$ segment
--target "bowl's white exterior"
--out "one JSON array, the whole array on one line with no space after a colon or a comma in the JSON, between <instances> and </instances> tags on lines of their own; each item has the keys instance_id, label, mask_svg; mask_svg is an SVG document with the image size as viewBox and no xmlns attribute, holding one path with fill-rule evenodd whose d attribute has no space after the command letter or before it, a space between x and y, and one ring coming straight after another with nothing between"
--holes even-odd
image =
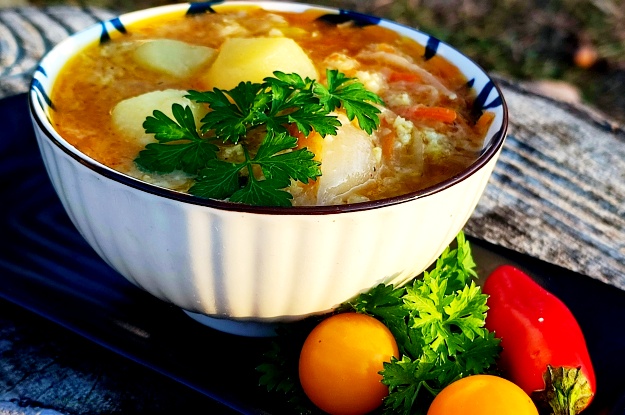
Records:
<instances>
[{"instance_id":1,"label":"bowl's white exterior","mask_svg":"<svg viewBox=\"0 0 625 415\"><path fill-rule=\"evenodd\" d=\"M50 109L41 95L42 90L49 90L64 62L83 46L92 43L100 34L99 28L91 28L72 37L58 46L41 61L46 75L34 75L39 88L31 88L31 110L37 138L48 174L70 218L87 241L108 264L139 287L188 311L219 318L260 322L277 322L295 320L311 314L328 311L378 283L402 283L419 274L432 263L463 227L473 211L486 185L501 150L506 121L505 103L495 111L497 115L489 136L495 136L496 142L472 172L430 191L386 205L381 204L351 211L328 210L312 213L305 209L273 211L242 209L229 210L207 203L176 199L160 192L147 191L144 183L134 185L134 180L121 175L81 154L54 131L46 115ZM476 79L476 84L489 82L487 76L465 57L443 44L447 59L468 70L467 77ZM186 10L184 5L173 5L130 14L120 18L125 24L163 11ZM272 2L262 4L269 9L302 10L309 6ZM420 33L402 26L383 23L419 40ZM498 97L498 90L493 88L489 101Z\"/></svg>"}]
</instances>

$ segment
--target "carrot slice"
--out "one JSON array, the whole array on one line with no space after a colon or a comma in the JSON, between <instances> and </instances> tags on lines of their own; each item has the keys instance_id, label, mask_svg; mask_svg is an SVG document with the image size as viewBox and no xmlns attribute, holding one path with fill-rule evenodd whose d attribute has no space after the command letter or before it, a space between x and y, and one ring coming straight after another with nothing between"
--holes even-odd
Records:
<instances>
[{"instance_id":1,"label":"carrot slice","mask_svg":"<svg viewBox=\"0 0 625 415\"><path fill-rule=\"evenodd\" d=\"M426 107L421 106L412 108L407 111L406 116L411 119L430 120L438 121L446 123L451 123L456 120L457 114L455 110L449 108L441 107Z\"/></svg>"},{"instance_id":2,"label":"carrot slice","mask_svg":"<svg viewBox=\"0 0 625 415\"><path fill-rule=\"evenodd\" d=\"M392 72L389 77L389 82L402 82L400 81L409 82L421 82L422 78L417 74L412 72Z\"/></svg>"},{"instance_id":3,"label":"carrot slice","mask_svg":"<svg viewBox=\"0 0 625 415\"><path fill-rule=\"evenodd\" d=\"M492 122L495 117L495 114L491 112L484 112L477 121L475 125L475 129L478 133L480 136L484 136L486 133Z\"/></svg>"},{"instance_id":4,"label":"carrot slice","mask_svg":"<svg viewBox=\"0 0 625 415\"><path fill-rule=\"evenodd\" d=\"M314 160L321 161L321 155L323 148L323 137L317 132L313 131L306 137L295 125L291 125L287 128L290 134L298 139L296 149L306 148L315 154Z\"/></svg>"}]
</instances>

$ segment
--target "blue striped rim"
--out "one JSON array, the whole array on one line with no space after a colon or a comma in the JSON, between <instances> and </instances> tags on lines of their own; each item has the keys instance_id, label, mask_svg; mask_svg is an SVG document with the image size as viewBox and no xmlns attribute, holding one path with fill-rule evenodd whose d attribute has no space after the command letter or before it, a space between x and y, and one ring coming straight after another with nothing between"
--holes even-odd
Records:
<instances>
[{"instance_id":1,"label":"blue striped rim","mask_svg":"<svg viewBox=\"0 0 625 415\"><path fill-rule=\"evenodd\" d=\"M36 90L37 92L38 99L42 99L48 107L54 110L55 106L46 92L44 87L41 83L37 78L33 78L31 85L31 89ZM35 72L40 73L47 77L44 69L39 65ZM41 107L45 107L45 105L41 105Z\"/></svg>"},{"instance_id":2,"label":"blue striped rim","mask_svg":"<svg viewBox=\"0 0 625 415\"><path fill-rule=\"evenodd\" d=\"M425 51L424 60L428 60L435 56L437 52L440 42L436 37L430 36L426 44Z\"/></svg>"},{"instance_id":3,"label":"blue striped rim","mask_svg":"<svg viewBox=\"0 0 625 415\"><path fill-rule=\"evenodd\" d=\"M324 14L316 19L327 23L336 25L348 22L353 22L356 26L361 27L376 25L380 24L381 18L376 17L352 11L340 9L338 14Z\"/></svg>"},{"instance_id":4,"label":"blue striped rim","mask_svg":"<svg viewBox=\"0 0 625 415\"><path fill-rule=\"evenodd\" d=\"M495 87L494 83L490 79L479 93L476 98L474 102L474 107L475 111L482 111L488 109L495 108L502 105L500 94L488 104L486 102L491 92Z\"/></svg>"},{"instance_id":5,"label":"blue striped rim","mask_svg":"<svg viewBox=\"0 0 625 415\"><path fill-rule=\"evenodd\" d=\"M217 0L219 1L196 2L190 3L189 9L187 10L186 15L193 15L207 13L207 12L212 13L217 13L212 7L213 5L223 3L223 0Z\"/></svg>"},{"instance_id":6,"label":"blue striped rim","mask_svg":"<svg viewBox=\"0 0 625 415\"><path fill-rule=\"evenodd\" d=\"M107 21L119 32L124 34L128 32L118 16L115 18ZM108 42L111 38L106 26L106 22L100 22L101 27L102 31L100 38L100 44Z\"/></svg>"}]
</instances>

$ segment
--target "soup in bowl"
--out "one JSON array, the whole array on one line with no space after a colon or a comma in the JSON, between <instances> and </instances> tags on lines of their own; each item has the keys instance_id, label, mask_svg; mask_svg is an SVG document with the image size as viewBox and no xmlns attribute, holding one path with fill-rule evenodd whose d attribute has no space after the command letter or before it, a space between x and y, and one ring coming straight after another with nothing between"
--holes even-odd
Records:
<instances>
[{"instance_id":1,"label":"soup in bowl","mask_svg":"<svg viewBox=\"0 0 625 415\"><path fill-rule=\"evenodd\" d=\"M179 4L130 13L92 27L61 42L43 58L31 84L30 105L37 138L49 176L70 218L88 242L108 264L136 285L212 327L237 334L258 335L273 331L273 325L328 311L379 283L403 284L425 270L461 230L479 201L501 150L507 129L507 110L501 92L485 72L461 53L425 33L382 19L337 9L295 3L238 1Z\"/></svg>"}]
</instances>

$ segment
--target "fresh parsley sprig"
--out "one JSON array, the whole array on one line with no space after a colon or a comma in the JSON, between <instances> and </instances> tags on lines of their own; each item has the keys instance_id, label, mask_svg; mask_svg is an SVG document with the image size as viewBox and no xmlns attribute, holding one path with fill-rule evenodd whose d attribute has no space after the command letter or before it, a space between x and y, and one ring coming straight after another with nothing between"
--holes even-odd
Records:
<instances>
[{"instance_id":1,"label":"fresh parsley sprig","mask_svg":"<svg viewBox=\"0 0 625 415\"><path fill-rule=\"evenodd\" d=\"M327 86L309 78L304 79L298 75L274 72L274 77L265 78L263 83L242 82L228 92L217 88L211 91L189 91L186 97L193 101L208 105L209 111L200 121L199 132L191 108L176 104L172 106L174 120L157 110L147 117L143 125L147 133L153 134L158 143L149 143L134 161L140 168L149 172L166 173L181 169L195 180L188 192L200 197L227 200L239 203L274 206L290 206L292 197L285 189L293 179L307 184L321 175L320 164L313 153L305 148L297 149L297 138L290 134L288 126L294 125L305 137L314 131L323 137L336 134L341 122L332 112L342 107L350 121L356 119L363 130L370 134L379 126L378 109L374 104L383 104L382 100L355 79L347 77L336 70L326 70ZM225 160L220 156L222 148L241 144L244 161Z\"/></svg>"}]
</instances>

